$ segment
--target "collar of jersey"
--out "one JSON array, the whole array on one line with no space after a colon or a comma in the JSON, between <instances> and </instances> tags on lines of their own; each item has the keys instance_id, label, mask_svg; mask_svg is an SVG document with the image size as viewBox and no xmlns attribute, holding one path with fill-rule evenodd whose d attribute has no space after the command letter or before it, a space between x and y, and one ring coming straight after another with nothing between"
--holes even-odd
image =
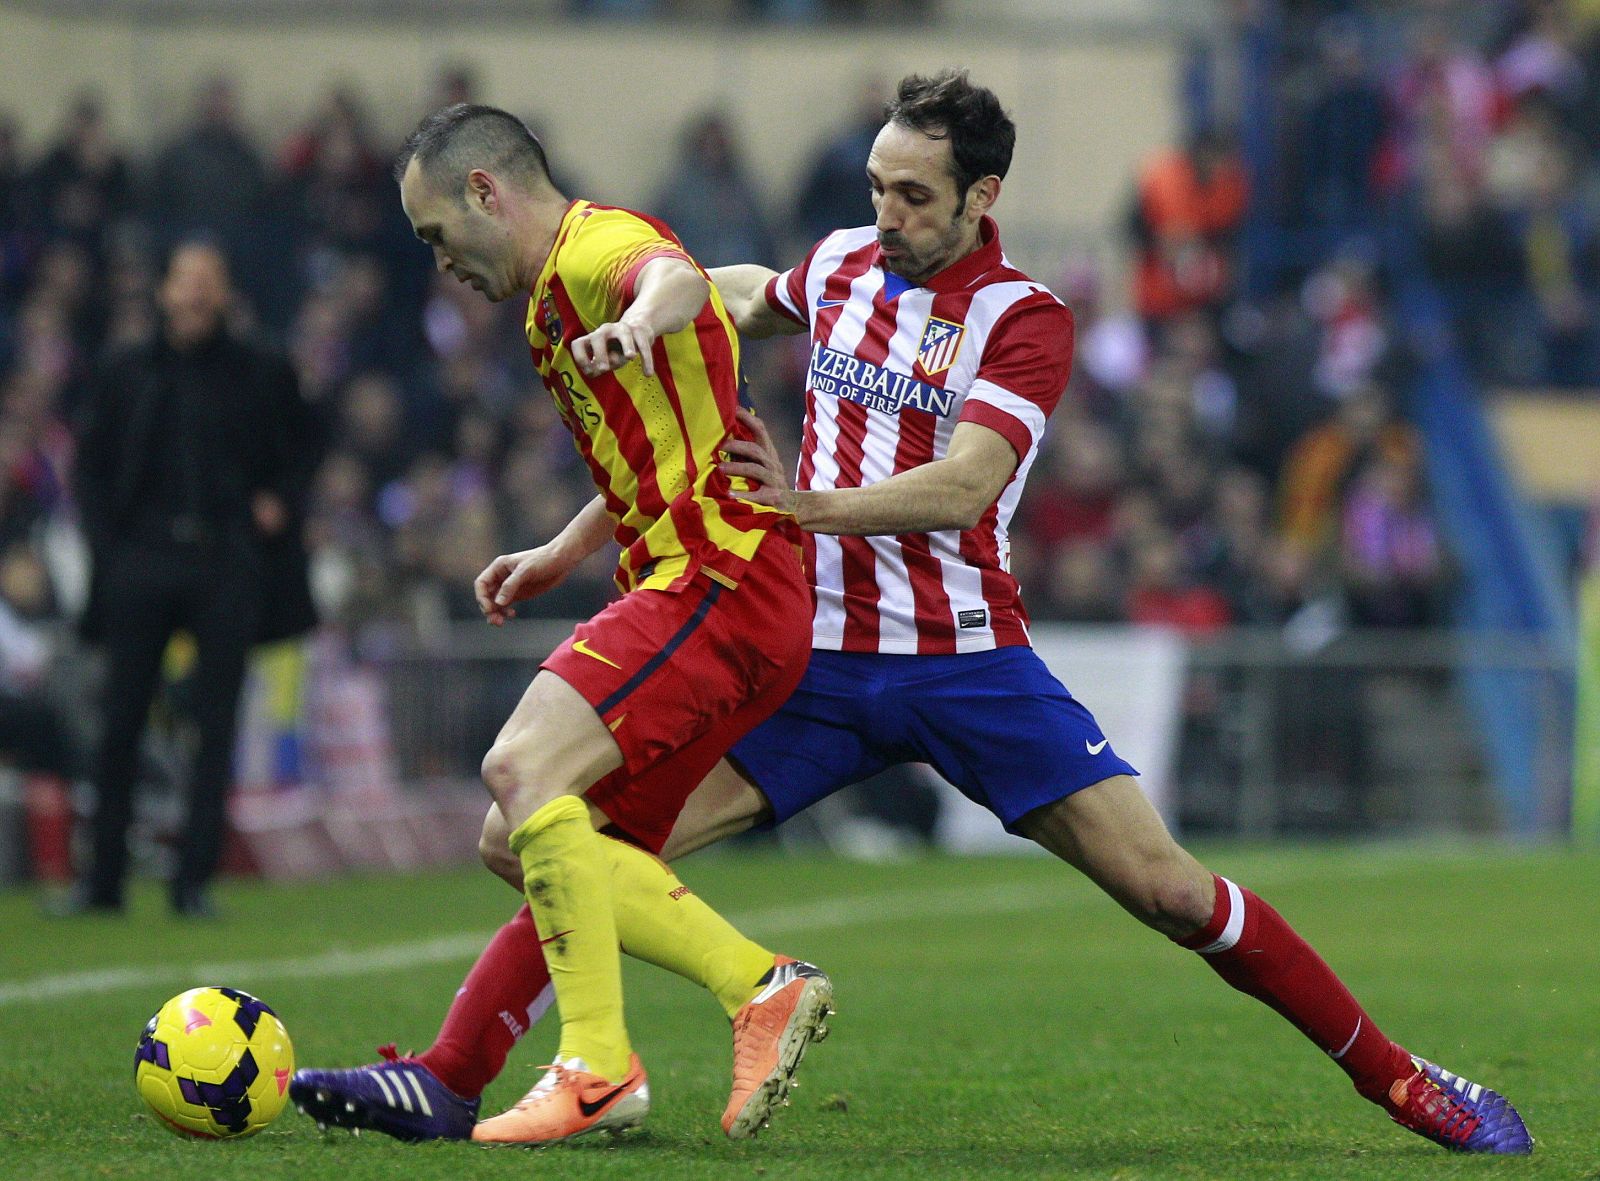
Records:
<instances>
[{"instance_id":1,"label":"collar of jersey","mask_svg":"<svg viewBox=\"0 0 1600 1181\"><path fill-rule=\"evenodd\" d=\"M550 275L553 271L553 263L560 248L566 238L577 223L577 215L592 207L593 203L582 199L572 199L569 203L558 226L555 238L530 292L530 297L535 297L547 286Z\"/></svg>"},{"instance_id":2,"label":"collar of jersey","mask_svg":"<svg viewBox=\"0 0 1600 1181\"><path fill-rule=\"evenodd\" d=\"M958 291L967 287L980 276L1001 265L1002 255L997 223L986 214L979 224L979 245L977 249L934 275L920 287L939 293ZM884 298L892 301L905 291L918 286L886 270L885 275ZM874 263L882 268L881 253Z\"/></svg>"}]
</instances>

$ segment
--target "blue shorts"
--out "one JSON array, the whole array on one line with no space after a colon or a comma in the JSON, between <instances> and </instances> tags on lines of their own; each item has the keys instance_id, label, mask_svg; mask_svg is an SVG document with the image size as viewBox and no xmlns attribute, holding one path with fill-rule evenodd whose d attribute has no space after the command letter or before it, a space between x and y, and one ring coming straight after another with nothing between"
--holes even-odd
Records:
<instances>
[{"instance_id":1,"label":"blue shorts","mask_svg":"<svg viewBox=\"0 0 1600 1181\"><path fill-rule=\"evenodd\" d=\"M728 756L770 800L778 823L848 785L864 780L894 764L927 762L968 797L993 812L1010 832L1028 812L1113 776L1138 772L1114 753L1089 711L1071 696L1030 647L1014 646L984 652L934 656L813 651L805 677L785 704L733 746Z\"/></svg>"}]
</instances>

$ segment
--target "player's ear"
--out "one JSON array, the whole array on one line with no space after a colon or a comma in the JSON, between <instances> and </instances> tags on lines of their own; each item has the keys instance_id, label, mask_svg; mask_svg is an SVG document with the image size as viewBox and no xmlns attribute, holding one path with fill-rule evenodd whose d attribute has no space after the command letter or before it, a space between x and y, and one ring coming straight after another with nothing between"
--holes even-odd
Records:
<instances>
[{"instance_id":1,"label":"player's ear","mask_svg":"<svg viewBox=\"0 0 1600 1181\"><path fill-rule=\"evenodd\" d=\"M976 181L969 187L966 206L969 216L975 220L989 213L998 198L1001 186L1001 179L994 175L988 175Z\"/></svg>"},{"instance_id":2,"label":"player's ear","mask_svg":"<svg viewBox=\"0 0 1600 1181\"><path fill-rule=\"evenodd\" d=\"M466 182L466 196L469 204L473 204L490 213L496 212L498 208L498 193L495 179L482 169L474 169L469 172Z\"/></svg>"}]
</instances>

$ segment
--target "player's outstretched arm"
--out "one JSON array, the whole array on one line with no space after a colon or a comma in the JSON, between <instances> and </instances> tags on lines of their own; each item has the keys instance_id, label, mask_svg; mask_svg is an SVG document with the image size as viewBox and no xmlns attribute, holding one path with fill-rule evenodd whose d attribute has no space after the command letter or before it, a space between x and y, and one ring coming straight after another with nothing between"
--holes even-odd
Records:
<instances>
[{"instance_id":1,"label":"player's outstretched arm","mask_svg":"<svg viewBox=\"0 0 1600 1181\"><path fill-rule=\"evenodd\" d=\"M591 377L618 370L638 357L646 375L655 376L652 346L659 337L684 329L692 323L709 298L710 286L704 276L692 265L680 258L660 257L645 264L636 278L634 297L617 321L602 325L573 342L571 353L584 374Z\"/></svg>"},{"instance_id":2,"label":"player's outstretched arm","mask_svg":"<svg viewBox=\"0 0 1600 1181\"><path fill-rule=\"evenodd\" d=\"M614 526L601 498L597 496L588 502L558 535L546 544L528 550L496 557L475 580L474 589L477 602L487 621L499 627L517 614L512 604L535 597L555 587L582 561L597 550L612 536Z\"/></svg>"},{"instance_id":3,"label":"player's outstretched arm","mask_svg":"<svg viewBox=\"0 0 1600 1181\"><path fill-rule=\"evenodd\" d=\"M806 330L806 326L781 315L772 309L766 298L766 286L777 273L768 268L753 264L742 264L711 269L709 272L741 336L757 339L778 335L797 334Z\"/></svg>"},{"instance_id":4,"label":"player's outstretched arm","mask_svg":"<svg viewBox=\"0 0 1600 1181\"><path fill-rule=\"evenodd\" d=\"M752 415L740 410L741 418L755 435L755 441L729 440L724 448L735 458L722 464L720 469L731 476L744 476L757 486L738 497L792 512L801 526L814 533L861 536L892 535L973 528L1002 492L1015 471L1019 459L1011 444L998 432L969 421L956 425L946 457L864 487L817 491L791 491L776 450L764 426Z\"/></svg>"}]
</instances>

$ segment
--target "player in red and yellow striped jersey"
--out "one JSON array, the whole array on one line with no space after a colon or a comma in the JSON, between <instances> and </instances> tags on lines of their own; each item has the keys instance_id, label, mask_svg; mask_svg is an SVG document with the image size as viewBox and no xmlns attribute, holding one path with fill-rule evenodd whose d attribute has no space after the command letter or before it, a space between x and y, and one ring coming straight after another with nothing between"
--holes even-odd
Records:
<instances>
[{"instance_id":1,"label":"player in red and yellow striped jersey","mask_svg":"<svg viewBox=\"0 0 1600 1181\"><path fill-rule=\"evenodd\" d=\"M484 761L484 776L523 868L526 895L552 975L563 1030L556 1064L514 1110L476 1126L474 1139L535 1144L639 1122L648 1106L648 1087L623 1023L618 946L695 980L713 992L736 1023L736 1056L779 1059L751 1037L804 1049L827 1013L827 977L743 938L654 861L687 795L735 741L778 706L798 682L809 654L811 605L792 516L741 500L718 464L726 442L737 435L738 342L733 325L705 275L665 227L633 212L566 200L551 184L542 148L518 119L494 108L460 105L430 115L409 140L399 168L402 204L417 234L434 249L437 265L496 301L530 292L528 335L537 362L600 492L554 540L492 561L476 582L479 603L490 623L503 624L519 601L542 592L612 537L624 548L616 579L625 594L584 625L545 662ZM746 1018L774 997L786 1016ZM592 815L622 839L597 833Z\"/></svg>"}]
</instances>

